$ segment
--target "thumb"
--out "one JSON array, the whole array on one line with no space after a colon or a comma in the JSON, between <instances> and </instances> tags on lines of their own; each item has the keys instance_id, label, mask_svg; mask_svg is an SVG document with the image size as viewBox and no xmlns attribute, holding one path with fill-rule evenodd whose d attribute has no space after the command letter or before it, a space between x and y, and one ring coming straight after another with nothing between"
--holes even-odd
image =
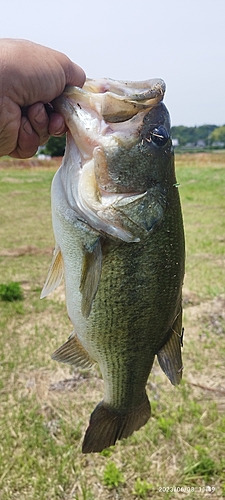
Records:
<instances>
[{"instance_id":1,"label":"thumb","mask_svg":"<svg viewBox=\"0 0 225 500\"><path fill-rule=\"evenodd\" d=\"M59 55L62 56L62 57L60 62L65 74L66 85L68 85L82 87L85 82L86 78L86 76L84 70L78 65L72 62L66 55L62 54Z\"/></svg>"}]
</instances>

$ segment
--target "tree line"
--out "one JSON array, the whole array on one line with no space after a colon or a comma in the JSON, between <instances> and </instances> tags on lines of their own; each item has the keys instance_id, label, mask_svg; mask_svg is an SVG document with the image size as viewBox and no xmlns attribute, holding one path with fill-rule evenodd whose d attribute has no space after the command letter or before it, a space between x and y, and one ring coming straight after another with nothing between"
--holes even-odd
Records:
<instances>
[{"instance_id":1,"label":"tree line","mask_svg":"<svg viewBox=\"0 0 225 500\"><path fill-rule=\"evenodd\" d=\"M206 125L191 127L184 126L173 126L171 129L171 135L173 140L177 141L177 145L181 147L195 147L197 146L202 147L225 147L225 125L219 127L215 125ZM64 155L66 140L65 134L63 137L51 137L48 142L42 150L41 153L52 156L62 156Z\"/></svg>"},{"instance_id":2,"label":"tree line","mask_svg":"<svg viewBox=\"0 0 225 500\"><path fill-rule=\"evenodd\" d=\"M219 127L215 125L203 125L201 126L190 127L182 126L172 126L171 131L172 138L178 140L178 145L181 147L189 145L194 146L200 145L207 147L225 147L225 125Z\"/></svg>"}]
</instances>

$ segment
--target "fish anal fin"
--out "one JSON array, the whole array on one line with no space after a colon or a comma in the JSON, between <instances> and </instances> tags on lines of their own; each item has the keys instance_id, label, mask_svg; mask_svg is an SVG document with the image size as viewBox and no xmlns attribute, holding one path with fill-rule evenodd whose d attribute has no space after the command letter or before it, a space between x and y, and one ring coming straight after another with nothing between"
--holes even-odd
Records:
<instances>
[{"instance_id":1,"label":"fish anal fin","mask_svg":"<svg viewBox=\"0 0 225 500\"><path fill-rule=\"evenodd\" d=\"M83 258L81 279L80 286L80 291L82 295L81 310L84 317L88 319L89 313L90 315L93 300L97 292L98 287L101 275L102 263L102 253L100 237L99 237L93 246L91 250L85 250Z\"/></svg>"},{"instance_id":2,"label":"fish anal fin","mask_svg":"<svg viewBox=\"0 0 225 500\"><path fill-rule=\"evenodd\" d=\"M40 298L42 299L43 298L50 294L53 290L55 290L60 283L62 279L64 270L63 261L61 251L59 247L56 247L54 251L53 257L48 273L44 286L42 290Z\"/></svg>"},{"instance_id":3,"label":"fish anal fin","mask_svg":"<svg viewBox=\"0 0 225 500\"><path fill-rule=\"evenodd\" d=\"M74 332L70 336L68 340L61 346L52 354L52 359L60 362L83 368L87 368L93 365L94 362L82 345L77 337Z\"/></svg>"},{"instance_id":4,"label":"fish anal fin","mask_svg":"<svg viewBox=\"0 0 225 500\"><path fill-rule=\"evenodd\" d=\"M183 368L181 350L183 336L182 323L182 309L179 314L176 318L170 331L170 335L168 340L160 350L157 354L158 361L161 368L167 376L173 385L178 385L182 378L182 372Z\"/></svg>"},{"instance_id":5,"label":"fish anal fin","mask_svg":"<svg viewBox=\"0 0 225 500\"><path fill-rule=\"evenodd\" d=\"M150 404L147 396L145 392L145 397L143 403L138 407L126 413L120 411L103 402L99 403L91 415L89 426L86 431L82 447L82 452L84 453L99 452L115 444L118 439L126 438L141 427L146 424L146 423L150 417L151 411Z\"/></svg>"}]
</instances>

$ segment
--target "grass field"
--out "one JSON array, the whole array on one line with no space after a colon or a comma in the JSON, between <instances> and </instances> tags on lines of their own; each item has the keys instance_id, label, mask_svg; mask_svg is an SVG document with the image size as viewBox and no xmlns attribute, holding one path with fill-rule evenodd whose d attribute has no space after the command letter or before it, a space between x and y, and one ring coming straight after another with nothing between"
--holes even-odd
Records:
<instances>
[{"instance_id":1,"label":"grass field","mask_svg":"<svg viewBox=\"0 0 225 500\"><path fill-rule=\"evenodd\" d=\"M50 185L57 163L0 160L0 273L0 285L8 285L12 282L20 283L24 299L11 301L0 300L0 500L88 500L183 499L221 499L225 497L225 238L225 153L178 155L176 162L185 225L187 256L184 290L184 325L185 329L183 355L184 371L182 384L177 388L172 386L155 362L147 387L152 407L152 417L145 427L126 440L99 454L81 455L81 444L91 411L102 398L103 384L98 371L76 371L51 360L51 353L66 340L71 330L65 307L63 284L48 299L38 300L50 262L54 243L51 225L50 202Z\"/></svg>"}]
</instances>

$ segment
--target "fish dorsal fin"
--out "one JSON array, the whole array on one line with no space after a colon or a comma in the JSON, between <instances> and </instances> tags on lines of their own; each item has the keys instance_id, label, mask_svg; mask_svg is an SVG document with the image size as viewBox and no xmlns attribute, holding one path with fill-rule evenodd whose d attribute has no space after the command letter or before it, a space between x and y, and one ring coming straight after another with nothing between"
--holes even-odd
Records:
<instances>
[{"instance_id":1,"label":"fish dorsal fin","mask_svg":"<svg viewBox=\"0 0 225 500\"><path fill-rule=\"evenodd\" d=\"M182 326L182 309L177 316L170 331L171 332L168 340L165 344L160 350L157 354L158 361L162 369L169 379L173 385L178 385L182 378L182 372L183 368L181 350L183 333Z\"/></svg>"},{"instance_id":2,"label":"fish dorsal fin","mask_svg":"<svg viewBox=\"0 0 225 500\"><path fill-rule=\"evenodd\" d=\"M54 251L53 257L48 273L44 286L42 290L40 298L42 299L43 298L50 294L53 290L55 290L60 283L62 279L64 270L63 265L63 260L60 248L56 247Z\"/></svg>"},{"instance_id":3,"label":"fish dorsal fin","mask_svg":"<svg viewBox=\"0 0 225 500\"><path fill-rule=\"evenodd\" d=\"M91 311L92 303L97 291L101 275L102 263L102 252L100 236L90 250L85 250L83 258L81 279L80 284L80 291L82 295L81 310L84 317L87 319Z\"/></svg>"},{"instance_id":4,"label":"fish dorsal fin","mask_svg":"<svg viewBox=\"0 0 225 500\"><path fill-rule=\"evenodd\" d=\"M58 362L67 363L74 366L85 368L92 366L94 362L91 358L78 339L74 332L70 336L68 340L53 353L52 358Z\"/></svg>"}]
</instances>

